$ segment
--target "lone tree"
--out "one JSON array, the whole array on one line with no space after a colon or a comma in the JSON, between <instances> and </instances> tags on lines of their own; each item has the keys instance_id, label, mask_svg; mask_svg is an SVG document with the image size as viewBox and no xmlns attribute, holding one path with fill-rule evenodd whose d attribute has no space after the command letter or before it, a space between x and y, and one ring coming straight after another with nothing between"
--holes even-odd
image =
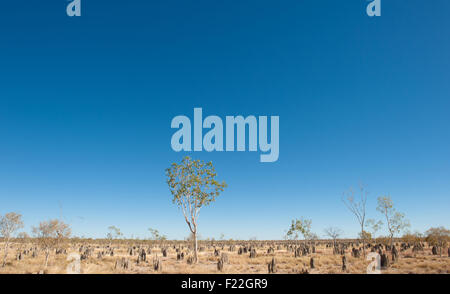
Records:
<instances>
[{"instance_id":1,"label":"lone tree","mask_svg":"<svg viewBox=\"0 0 450 294\"><path fill-rule=\"evenodd\" d=\"M111 227L108 227L107 239L109 240L109 245L111 248L112 242L113 240L118 238L122 236L123 235L120 230L120 229L114 226L109 226Z\"/></svg>"},{"instance_id":2,"label":"lone tree","mask_svg":"<svg viewBox=\"0 0 450 294\"><path fill-rule=\"evenodd\" d=\"M8 253L9 244L11 239L13 236L17 231L18 230L23 227L22 217L21 215L17 213L12 212L4 215L5 216L0 216L0 233L3 238L5 243L4 248L4 255L2 265L3 268L6 264L6 261Z\"/></svg>"},{"instance_id":3,"label":"lone tree","mask_svg":"<svg viewBox=\"0 0 450 294\"><path fill-rule=\"evenodd\" d=\"M60 246L66 239L70 237L71 231L69 225L59 220L55 219L54 220L44 221L40 223L38 227L33 227L33 233L36 239L45 253L45 258L44 267L46 268L48 264L49 255L51 250Z\"/></svg>"},{"instance_id":4,"label":"lone tree","mask_svg":"<svg viewBox=\"0 0 450 294\"><path fill-rule=\"evenodd\" d=\"M333 245L335 249L336 246L336 240L342 235L343 231L340 229L336 227L329 227L324 230L325 234L333 240Z\"/></svg>"},{"instance_id":5,"label":"lone tree","mask_svg":"<svg viewBox=\"0 0 450 294\"><path fill-rule=\"evenodd\" d=\"M360 226L361 232L360 230L359 236L362 237L363 247L363 254L365 257L365 238L366 234L365 230L366 220L366 212L367 194L368 194L363 185L360 185L360 193L359 200L355 199L355 192L351 189L343 194L342 200L347 208L355 215Z\"/></svg>"},{"instance_id":6,"label":"lone tree","mask_svg":"<svg viewBox=\"0 0 450 294\"><path fill-rule=\"evenodd\" d=\"M377 210L383 214L385 218L390 240L390 247L392 247L393 241L394 236L401 233L401 232L411 225L409 223L405 218L404 214L400 213L395 210L393 202L390 196L379 196L378 199L378 203Z\"/></svg>"},{"instance_id":7,"label":"lone tree","mask_svg":"<svg viewBox=\"0 0 450 294\"><path fill-rule=\"evenodd\" d=\"M305 240L310 240L314 238L315 234L312 233L311 228L312 220L301 217L302 218L298 219L292 220L291 225L289 229L286 234L287 238L293 240L291 239L297 240L300 232Z\"/></svg>"},{"instance_id":8,"label":"lone tree","mask_svg":"<svg viewBox=\"0 0 450 294\"><path fill-rule=\"evenodd\" d=\"M446 247L448 242L450 241L450 230L447 229L441 226L442 227L431 228L425 232L426 238L426 240L430 245L435 246L439 248L439 255L442 256L442 249Z\"/></svg>"},{"instance_id":9,"label":"lone tree","mask_svg":"<svg viewBox=\"0 0 450 294\"><path fill-rule=\"evenodd\" d=\"M183 157L181 164L173 163L171 167L166 169L167 183L173 197L173 203L177 204L182 210L186 222L193 236L194 252L194 262L198 263L198 248L197 244L198 220L199 213L201 208L208 205L216 199L226 186L225 182L220 183L214 179L217 175L212 162L205 163L199 160L193 160L189 157Z\"/></svg>"}]
</instances>

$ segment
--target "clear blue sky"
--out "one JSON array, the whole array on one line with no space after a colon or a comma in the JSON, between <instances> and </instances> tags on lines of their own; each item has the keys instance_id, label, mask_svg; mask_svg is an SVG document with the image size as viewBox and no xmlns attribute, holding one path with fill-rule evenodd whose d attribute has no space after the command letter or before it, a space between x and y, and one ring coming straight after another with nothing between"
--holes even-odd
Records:
<instances>
[{"instance_id":1,"label":"clear blue sky","mask_svg":"<svg viewBox=\"0 0 450 294\"><path fill-rule=\"evenodd\" d=\"M382 17L369 18L364 11L368 1L267 0L121 1L82 0L82 17L70 19L65 13L66 0L46 1L4 1L0 11L0 215L14 210L23 214L27 232L41 220L61 217L72 226L75 236L104 237L110 224L119 227L127 237L149 237L148 227L156 228L171 238L185 238L189 232L181 213L172 203L163 170L186 154L172 151L170 121L176 115L193 116L193 107L202 107L205 115L280 115L280 157L276 163L259 163L259 152L190 153L193 157L213 161L220 175L230 185L214 204L200 212L199 229L202 237L212 237L274 239L282 238L292 219L301 216L312 219L314 231L321 236L328 225L342 227L347 237L355 237L358 229L355 219L340 201L343 192L363 181L369 192L368 217L381 218L375 209L377 196L390 193L399 211L406 213L414 230L424 231L431 226L450 226L450 32L450 1L382 0Z\"/></svg>"}]
</instances>

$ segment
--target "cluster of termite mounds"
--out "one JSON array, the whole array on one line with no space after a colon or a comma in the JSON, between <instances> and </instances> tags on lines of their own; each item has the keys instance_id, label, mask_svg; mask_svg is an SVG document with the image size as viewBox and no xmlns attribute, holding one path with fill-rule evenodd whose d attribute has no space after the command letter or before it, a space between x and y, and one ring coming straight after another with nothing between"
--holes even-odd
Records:
<instances>
[{"instance_id":1,"label":"cluster of termite mounds","mask_svg":"<svg viewBox=\"0 0 450 294\"><path fill-rule=\"evenodd\" d=\"M425 242L395 242L391 245L375 243L375 242L362 244L358 241L335 240L335 242L323 240L323 241L229 241L201 242L198 250L202 261L213 260L218 272L229 272L230 258L249 258L253 264L258 263L267 266L267 273L273 274L286 271L283 256L289 256L298 259L297 269L292 270L296 273L306 274L319 271L321 264L321 255L325 250L333 255L338 256L339 268L342 273L352 272L352 264L356 259L365 260L370 253L376 253L379 258L379 265L381 270L386 270L400 259L400 253L409 250L407 255L422 253L426 247L430 255L439 255L443 254L450 256L450 248L440 248L435 245L430 245ZM91 259L106 260L113 262L113 269L119 271L130 271L135 267L144 270L163 271L163 263L168 262L171 256L177 263L196 264L192 243L180 241L148 242L142 242L119 244L110 245L90 243L79 244L73 243L64 248L54 248L53 255L66 255L70 252L79 252L80 261ZM25 258L35 258L44 252L43 248L35 245L17 248L15 259L21 262Z\"/></svg>"}]
</instances>

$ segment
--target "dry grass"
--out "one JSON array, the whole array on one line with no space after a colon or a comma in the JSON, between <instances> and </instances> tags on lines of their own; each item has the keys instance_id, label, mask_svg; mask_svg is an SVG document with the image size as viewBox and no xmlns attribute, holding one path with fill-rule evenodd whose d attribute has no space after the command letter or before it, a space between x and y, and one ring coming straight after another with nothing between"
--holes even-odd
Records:
<instances>
[{"instance_id":1,"label":"dry grass","mask_svg":"<svg viewBox=\"0 0 450 294\"><path fill-rule=\"evenodd\" d=\"M295 258L292 252L285 250L277 250L273 253L267 254L267 247L257 247L257 258L249 258L249 253L238 255L237 248L231 253L226 245L222 252L228 253L229 259L222 272L217 271L217 263L218 257L214 256L214 250L212 246L199 253L199 263L194 265L188 265L185 259L177 262L175 249L169 247L167 257L163 257L159 248L152 248L152 254L147 254L147 262L136 263L137 255L131 256L127 252L128 246L116 244L114 256L105 256L101 259L97 259L97 253L105 249L102 244L90 244L94 251L92 255L86 259L81 261L81 273L88 274L101 274L120 273L135 274L164 273L173 274L177 273L188 274L206 273L253 274L267 274L267 265L275 256L277 263L277 273L296 274L308 269L309 274L365 273L369 262L362 258L352 258L347 249L347 269L344 273L341 269L342 265L341 255L333 255L331 249L322 245L318 246L315 254ZM398 261L382 272L386 274L403 274L407 273L426 274L450 274L450 258L445 256L441 257L432 255L431 250L428 246L424 251L414 255L410 249L400 252L400 257ZM51 253L48 266L44 270L44 252L39 252L37 257L33 258L31 254L23 255L21 260L16 260L16 253L20 246L24 249L24 245L14 244L10 248L6 266L0 268L0 274L15 273L24 274L47 273L52 274L65 273L70 261L67 261L67 255ZM115 261L123 257L129 259L131 266L127 269L115 269ZM157 255L162 262L162 271L156 272L153 268L153 259ZM67 253L78 252L79 245L68 246ZM312 256L315 261L315 269L311 269L309 263ZM33 244L27 244L26 248L30 248ZM0 250L0 257L4 252Z\"/></svg>"}]
</instances>

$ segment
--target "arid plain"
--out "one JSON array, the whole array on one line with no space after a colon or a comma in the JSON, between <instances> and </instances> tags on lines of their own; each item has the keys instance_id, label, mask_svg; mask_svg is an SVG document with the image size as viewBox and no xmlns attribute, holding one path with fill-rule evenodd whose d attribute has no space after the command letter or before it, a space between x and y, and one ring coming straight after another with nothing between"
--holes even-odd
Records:
<instances>
[{"instance_id":1,"label":"arid plain","mask_svg":"<svg viewBox=\"0 0 450 294\"><path fill-rule=\"evenodd\" d=\"M9 247L9 253L4 267L0 267L0 273L36 274L43 273L53 274L68 273L97 274L124 273L128 274L179 273L196 274L194 273L264 274L268 273L293 274L361 274L369 272L375 272L378 268L382 274L429 274L450 274L450 258L448 248L436 248L424 242L413 244L400 241L396 242L394 251L387 245L373 243L367 244L364 251L358 241L338 240L335 247L332 241L318 241L311 243L297 241L199 241L198 263L193 262L190 242L182 241L154 241L126 240L114 241L110 244L105 240L71 240L58 248L52 248L49 252L47 266L45 266L45 251L37 244L30 241L24 242L12 242ZM0 243L1 248L5 245ZM4 252L0 251L2 257Z\"/></svg>"}]
</instances>

